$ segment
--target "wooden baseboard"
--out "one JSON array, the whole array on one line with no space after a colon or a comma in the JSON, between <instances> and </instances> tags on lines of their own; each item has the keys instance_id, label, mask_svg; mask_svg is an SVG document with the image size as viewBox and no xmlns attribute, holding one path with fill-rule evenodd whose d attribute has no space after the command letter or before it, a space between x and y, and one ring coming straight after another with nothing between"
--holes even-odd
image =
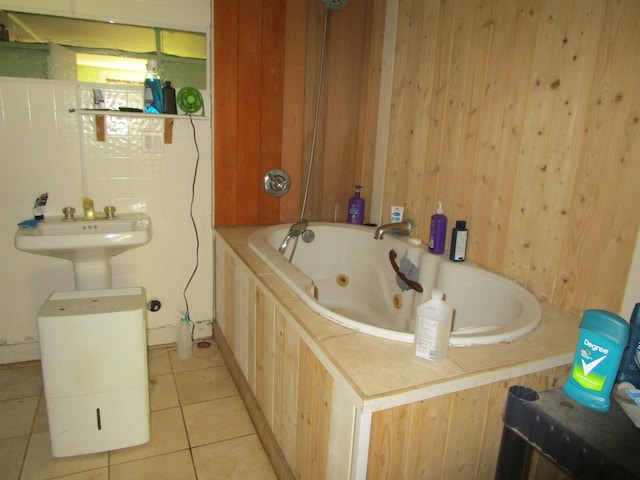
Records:
<instances>
[{"instance_id":1,"label":"wooden baseboard","mask_svg":"<svg viewBox=\"0 0 640 480\"><path fill-rule=\"evenodd\" d=\"M250 386L246 380L240 367L235 359L234 355L216 321L213 321L213 330L214 338L219 347L220 351L228 369L239 391L242 400L248 412L267 455L279 480L295 480L295 477L282 452L255 397L252 392Z\"/></svg>"}]
</instances>

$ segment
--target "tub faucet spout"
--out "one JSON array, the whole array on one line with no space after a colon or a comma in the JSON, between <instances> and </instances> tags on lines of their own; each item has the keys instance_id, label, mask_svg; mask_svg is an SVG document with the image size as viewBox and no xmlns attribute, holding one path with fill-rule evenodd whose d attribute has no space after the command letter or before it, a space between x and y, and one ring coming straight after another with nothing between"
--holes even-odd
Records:
<instances>
[{"instance_id":1,"label":"tub faucet spout","mask_svg":"<svg viewBox=\"0 0 640 480\"><path fill-rule=\"evenodd\" d=\"M279 253L284 254L291 238L297 237L303 234L307 229L308 225L308 221L305 219L300 219L293 224L290 228L286 236L278 250Z\"/></svg>"},{"instance_id":2,"label":"tub faucet spout","mask_svg":"<svg viewBox=\"0 0 640 480\"><path fill-rule=\"evenodd\" d=\"M374 237L376 240L383 239L383 236L388 233L396 233L404 236L408 236L412 233L414 225L413 220L407 219L400 222L384 224L377 228Z\"/></svg>"}]
</instances>

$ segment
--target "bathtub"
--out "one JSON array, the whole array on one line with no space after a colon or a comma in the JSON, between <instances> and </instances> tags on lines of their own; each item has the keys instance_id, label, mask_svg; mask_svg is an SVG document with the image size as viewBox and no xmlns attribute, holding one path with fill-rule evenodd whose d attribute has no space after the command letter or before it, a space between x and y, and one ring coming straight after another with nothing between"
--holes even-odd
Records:
<instances>
[{"instance_id":1,"label":"bathtub","mask_svg":"<svg viewBox=\"0 0 640 480\"><path fill-rule=\"evenodd\" d=\"M437 288L444 292L446 301L454 307L453 327L450 342L450 346L484 345L511 341L526 335L535 329L541 320L541 305L530 292L513 282L467 262L451 262L447 256L430 254L425 244L412 243L405 237L395 237L388 234L381 240L374 240L374 228L346 224L317 222L308 225L315 235L311 242L291 240L284 256L277 251L289 230L290 224L264 227L249 236L249 248L312 309L334 322L353 330L391 340L410 343L414 338L415 313L418 305L428 300L432 289ZM391 249L396 253L395 265L400 266L404 257L419 270L418 282L422 288L422 293L412 289L402 291L389 258ZM292 262L287 261L295 246Z\"/></svg>"}]
</instances>

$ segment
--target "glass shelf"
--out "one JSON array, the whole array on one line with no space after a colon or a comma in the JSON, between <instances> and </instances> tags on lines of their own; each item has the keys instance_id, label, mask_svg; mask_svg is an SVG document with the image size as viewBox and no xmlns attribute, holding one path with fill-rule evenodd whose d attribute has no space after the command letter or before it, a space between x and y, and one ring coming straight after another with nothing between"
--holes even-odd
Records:
<instances>
[{"instance_id":1,"label":"glass shelf","mask_svg":"<svg viewBox=\"0 0 640 480\"><path fill-rule=\"evenodd\" d=\"M164 144L172 144L173 128L174 119L210 120L210 117L202 115L174 114L152 114L141 112L134 112L114 110L90 109L79 109L71 108L68 112L83 115L94 115L96 118L96 133L97 141L105 141L106 137L105 116L127 117L140 118L161 118L165 120L164 137Z\"/></svg>"}]
</instances>

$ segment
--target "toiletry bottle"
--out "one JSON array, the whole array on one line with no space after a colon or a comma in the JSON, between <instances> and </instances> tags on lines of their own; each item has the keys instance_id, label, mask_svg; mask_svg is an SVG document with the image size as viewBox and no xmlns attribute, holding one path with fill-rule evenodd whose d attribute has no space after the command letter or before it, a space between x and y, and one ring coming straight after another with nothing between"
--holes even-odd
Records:
<instances>
[{"instance_id":1,"label":"toiletry bottle","mask_svg":"<svg viewBox=\"0 0 640 480\"><path fill-rule=\"evenodd\" d=\"M171 81L166 81L163 88L164 113L171 114L177 114L176 95L175 88L171 86Z\"/></svg>"},{"instance_id":2,"label":"toiletry bottle","mask_svg":"<svg viewBox=\"0 0 640 480\"><path fill-rule=\"evenodd\" d=\"M630 332L628 345L622 356L616 382L628 382L634 385L634 387L640 389L640 303L636 303L630 319Z\"/></svg>"},{"instance_id":3,"label":"toiletry bottle","mask_svg":"<svg viewBox=\"0 0 640 480\"><path fill-rule=\"evenodd\" d=\"M429 245L429 250L431 253L440 254L444 253L445 248L445 244L447 224L447 218L444 214L441 201L438 201L438 208L435 214L431 218Z\"/></svg>"},{"instance_id":4,"label":"toiletry bottle","mask_svg":"<svg viewBox=\"0 0 640 480\"><path fill-rule=\"evenodd\" d=\"M400 206L392 206L391 209L391 220L390 218L391 223L398 223L402 221L403 219L404 207Z\"/></svg>"},{"instance_id":5,"label":"toiletry bottle","mask_svg":"<svg viewBox=\"0 0 640 480\"><path fill-rule=\"evenodd\" d=\"M627 344L629 339L629 324L616 314L602 310L587 310L583 315L580 325L580 334L569 378L564 387L564 392L575 400L597 411L605 412L609 410L611 404L610 397L624 348Z\"/></svg>"},{"instance_id":6,"label":"toiletry bottle","mask_svg":"<svg viewBox=\"0 0 640 480\"><path fill-rule=\"evenodd\" d=\"M146 113L164 113L164 108L162 87L159 75L157 71L157 62L153 58L147 61L147 70L144 82L144 108Z\"/></svg>"},{"instance_id":7,"label":"toiletry bottle","mask_svg":"<svg viewBox=\"0 0 640 480\"><path fill-rule=\"evenodd\" d=\"M437 361L443 358L447 355L452 324L453 314L453 307L443 300L444 296L442 291L435 289L431 291L431 299L418 307L416 321L414 347L416 357L423 361Z\"/></svg>"},{"instance_id":8,"label":"toiletry bottle","mask_svg":"<svg viewBox=\"0 0 640 480\"><path fill-rule=\"evenodd\" d=\"M43 193L36 199L34 205L33 209L34 219L37 220L44 220L45 207L47 203L48 199L48 193Z\"/></svg>"},{"instance_id":9,"label":"toiletry bottle","mask_svg":"<svg viewBox=\"0 0 640 480\"><path fill-rule=\"evenodd\" d=\"M347 223L352 224L357 224L361 225L364 224L364 214L365 202L363 198L361 198L360 192L361 186L356 184L354 196L349 199Z\"/></svg>"},{"instance_id":10,"label":"toiletry bottle","mask_svg":"<svg viewBox=\"0 0 640 480\"><path fill-rule=\"evenodd\" d=\"M185 312L185 315L180 319L177 340L177 354L178 358L183 359L187 359L191 357L192 353L192 344L191 329L188 312Z\"/></svg>"},{"instance_id":11,"label":"toiletry bottle","mask_svg":"<svg viewBox=\"0 0 640 480\"><path fill-rule=\"evenodd\" d=\"M450 254L450 259L457 262L464 261L466 257L466 252L468 236L468 231L466 227L466 221L461 220L457 220L455 228L452 231Z\"/></svg>"}]
</instances>

